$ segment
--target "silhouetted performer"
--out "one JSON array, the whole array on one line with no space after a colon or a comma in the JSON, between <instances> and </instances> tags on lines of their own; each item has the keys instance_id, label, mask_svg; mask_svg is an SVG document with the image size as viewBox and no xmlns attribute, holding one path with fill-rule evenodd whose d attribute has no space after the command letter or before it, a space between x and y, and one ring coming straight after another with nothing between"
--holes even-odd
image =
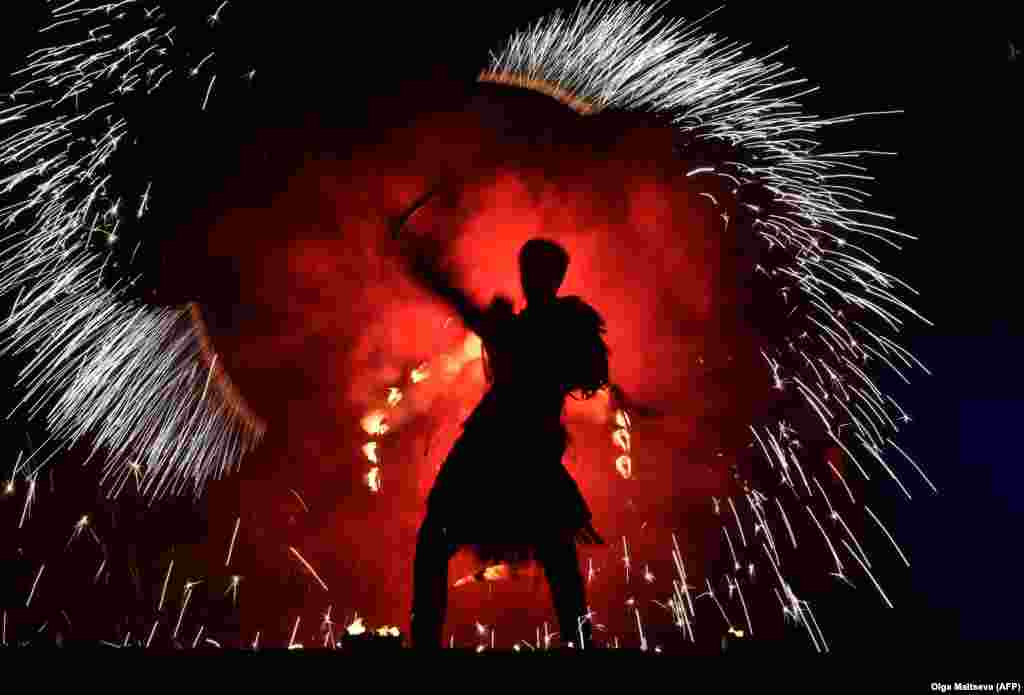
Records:
<instances>
[{"instance_id":1,"label":"silhouetted performer","mask_svg":"<svg viewBox=\"0 0 1024 695\"><path fill-rule=\"evenodd\" d=\"M578 297L557 297L570 260L565 249L551 241L536 238L524 244L519 256L521 283L528 306L517 315L508 299L497 296L487 308L477 306L454 282L451 274L439 263L440 254L426 242L414 242L407 254L413 277L456 309L467 327L482 339L489 390L463 425L463 430L444 463L427 500L427 513L418 534L415 562L411 634L414 647L441 647L447 606L449 560L459 548L470 548L483 563L537 561L544 569L550 587L563 641L580 643L581 625L585 647L591 645L592 627L583 617L587 611L584 586L575 543L604 544L591 525L591 511L562 462L569 436L560 419L567 395L579 393L587 399L608 384L608 356L602 316Z\"/></svg>"}]
</instances>

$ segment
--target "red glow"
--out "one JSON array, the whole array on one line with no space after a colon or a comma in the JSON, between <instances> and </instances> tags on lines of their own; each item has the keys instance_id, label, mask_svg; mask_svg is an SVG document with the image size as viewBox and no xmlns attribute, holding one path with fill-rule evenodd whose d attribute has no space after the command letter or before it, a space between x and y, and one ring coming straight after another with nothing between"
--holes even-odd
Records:
<instances>
[{"instance_id":1,"label":"red glow","mask_svg":"<svg viewBox=\"0 0 1024 695\"><path fill-rule=\"evenodd\" d=\"M517 252L526 239L543 235L562 243L573 257L562 293L582 295L606 317L614 378L633 399L665 411L657 419L630 413L630 480L615 465L624 451L609 436L617 425L605 394L585 403L569 402L567 413L575 443L566 462L594 510L596 527L610 540L629 532L633 555L671 565L670 537L633 533L644 517L653 529L722 491L728 476L711 454L731 432L705 424L727 413L741 413L761 384L755 377L709 380L701 363L723 365L763 378L758 360L746 360L754 339L724 327L716 293L724 272L720 259L721 219L672 155L663 130L647 126L626 137L611 137L604 153L579 145L553 153L496 137L488 119L468 110L413 118L407 127L366 136L361 147L337 161L308 161L288 176L286 189L258 209L233 204L208 230L208 255L231 259L239 271L231 305L218 306L215 292L207 301L213 315L234 317L210 329L245 397L269 423L268 439L234 480L244 504L269 510L287 502L289 488L302 488L311 508L332 510L311 527L288 528L271 512L256 514L252 522L266 537L300 545L318 558L318 569L332 588L335 605L343 601L373 624L407 625L412 555L424 497L461 421L485 388L478 341L451 321L449 311L414 288L389 258L385 221L430 185L442 160L464 175L452 198L415 216L411 229L445 235L466 288L482 302L499 292L519 300ZM545 588L531 582L502 585L499 604L489 603L486 584L465 587L451 602L451 623L466 624L501 609L506 631L519 628L528 634L551 615ZM614 546L593 555L608 579L591 586L594 605L621 598ZM381 442L374 450L387 483L377 496L367 486L367 433ZM284 565L273 542L250 549L251 560L268 570ZM304 611L323 612L324 596L306 592ZM478 570L459 558L452 568L452 578ZM401 387L402 400L388 404L391 387ZM446 372L444 356L463 363Z\"/></svg>"}]
</instances>

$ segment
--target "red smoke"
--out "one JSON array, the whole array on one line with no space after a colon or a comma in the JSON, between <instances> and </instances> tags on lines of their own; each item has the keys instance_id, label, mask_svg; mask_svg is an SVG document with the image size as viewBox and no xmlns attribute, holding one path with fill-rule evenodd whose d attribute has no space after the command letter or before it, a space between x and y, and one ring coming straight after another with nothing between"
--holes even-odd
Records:
<instances>
[{"instance_id":1,"label":"red smoke","mask_svg":"<svg viewBox=\"0 0 1024 695\"><path fill-rule=\"evenodd\" d=\"M723 298L734 279L721 242L729 234L718 209L686 173L687 162L673 153L671 129L627 119L579 116L547 97L501 89L470 101L444 93L411 113L407 95L382 108L379 127L360 130L338 157L309 157L296 169L249 171L218 200L219 215L203 229L206 261L196 262L194 246L172 255L175 271L202 285L216 343L235 382L269 424L268 440L211 498L238 496L243 519L236 555L266 586L251 582L241 590L245 629L287 632L299 614L311 631L329 604L337 621L357 610L370 626L407 624L413 550L426 492L462 418L485 387L479 360L446 377L441 355L460 355L467 335L446 309L410 285L392 259L385 223L447 171L456 173L458 183L413 219L412 231L443 235L466 288L482 302L501 292L520 302L516 255L524 241L538 235L562 242L573 258L562 293L581 295L607 319L613 378L631 398L660 412L647 418L632 412L633 480L623 480L614 467L618 454L604 400L569 406L574 446L568 463L611 546L592 555L598 574L590 586L597 621L630 633L626 599L636 597L652 627L672 621L649 601L667 599L672 575L670 531L677 531L696 568L718 554L717 530L691 526L691 519L710 517L711 495L724 496L729 464L748 443L733 433L746 428L752 403L769 389L753 335L745 333ZM463 644L473 639L473 621L497 625L499 639L528 638L552 614L544 585L505 583L464 587L452 593L450 622ZM388 410L390 431L378 443L384 485L379 495L369 492L360 419L373 409ZM297 546L331 588L328 595L297 566L286 546ZM323 126L300 136L306 149L349 135ZM411 385L410 370L431 359L431 378ZM276 134L257 147L292 147L297 136ZM625 587L622 535L630 542L632 584ZM385 405L389 387L401 387L404 399L392 410ZM452 568L452 582L473 568L460 559ZM651 588L642 579L646 563L659 581ZM273 586L276 579L290 576L295 590ZM223 509L224 524L229 533L236 511ZM311 511L305 511L290 490L299 492Z\"/></svg>"}]
</instances>

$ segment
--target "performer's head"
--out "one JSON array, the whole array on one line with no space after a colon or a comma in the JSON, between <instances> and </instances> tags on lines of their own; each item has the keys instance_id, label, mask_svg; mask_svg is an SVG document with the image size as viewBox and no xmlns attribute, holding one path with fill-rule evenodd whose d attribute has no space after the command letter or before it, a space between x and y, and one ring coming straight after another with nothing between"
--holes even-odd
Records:
<instances>
[{"instance_id":1,"label":"performer's head","mask_svg":"<svg viewBox=\"0 0 1024 695\"><path fill-rule=\"evenodd\" d=\"M520 276L523 292L528 304L542 303L555 298L566 274L569 261L569 256L566 250L554 241L535 237L524 244L519 255Z\"/></svg>"}]
</instances>

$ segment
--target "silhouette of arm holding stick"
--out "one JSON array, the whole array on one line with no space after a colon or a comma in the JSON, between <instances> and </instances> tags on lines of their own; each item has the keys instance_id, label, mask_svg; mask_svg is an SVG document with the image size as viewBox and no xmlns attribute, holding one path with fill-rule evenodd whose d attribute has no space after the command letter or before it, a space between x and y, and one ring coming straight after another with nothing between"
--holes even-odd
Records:
<instances>
[{"instance_id":1,"label":"silhouette of arm holding stick","mask_svg":"<svg viewBox=\"0 0 1024 695\"><path fill-rule=\"evenodd\" d=\"M513 313L512 302L505 297L496 297L488 308L479 305L457 284L454 272L444 265L443 244L435 238L410 234L406 227L409 220L443 189L443 182L438 182L416 200L399 216L388 220L393 239L399 242L401 256L411 277L417 284L452 307L460 317L466 327L487 342L493 339L491 317L504 317ZM634 401L620 385L611 382L608 386L614 407L626 409L633 415L643 418L658 418L668 415L664 408Z\"/></svg>"},{"instance_id":2,"label":"silhouette of arm holding stick","mask_svg":"<svg viewBox=\"0 0 1024 695\"><path fill-rule=\"evenodd\" d=\"M512 302L503 297L496 298L489 307L483 307L475 301L458 285L455 274L444 262L445 255L442 242L430 236L409 234L406 228L407 221L440 190L440 185L436 185L419 198L400 216L389 221L392 235L399 243L401 256L411 278L420 286L453 308L468 329L486 341L491 338L491 323L492 310L499 309L508 314L512 314Z\"/></svg>"}]
</instances>

